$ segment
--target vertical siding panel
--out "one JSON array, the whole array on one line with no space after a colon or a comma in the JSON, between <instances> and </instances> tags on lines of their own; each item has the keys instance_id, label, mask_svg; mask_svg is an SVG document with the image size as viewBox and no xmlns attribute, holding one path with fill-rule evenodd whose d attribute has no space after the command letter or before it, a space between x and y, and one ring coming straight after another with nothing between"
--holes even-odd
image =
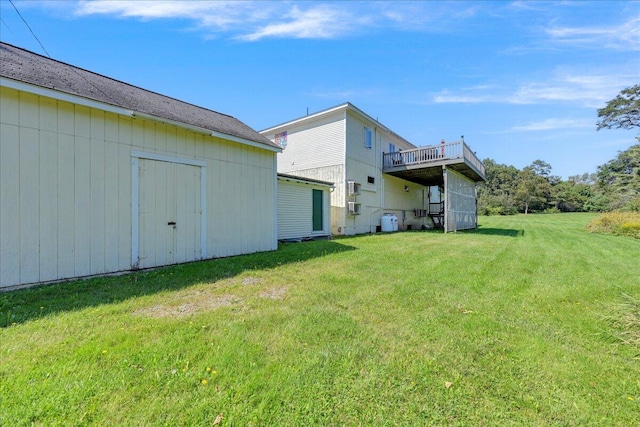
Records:
<instances>
[{"instance_id":1,"label":"vertical siding panel","mask_svg":"<svg viewBox=\"0 0 640 427\"><path fill-rule=\"evenodd\" d=\"M38 132L31 128L22 127L20 131L20 157L19 161L20 199L19 207L20 211L20 283L31 283L39 281L39 192L39 169L38 165L39 159L39 153ZM21 124L23 115L32 116L34 111L29 111L29 106L21 104ZM37 109L31 104L31 110L35 110L37 115Z\"/></svg>"},{"instance_id":2,"label":"vertical siding panel","mask_svg":"<svg viewBox=\"0 0 640 427\"><path fill-rule=\"evenodd\" d=\"M74 135L78 137L89 138L91 137L91 130L90 109L87 107L75 105L74 118Z\"/></svg>"},{"instance_id":3,"label":"vertical siding panel","mask_svg":"<svg viewBox=\"0 0 640 427\"><path fill-rule=\"evenodd\" d=\"M177 152L177 143L176 130L175 128L170 126L166 126L165 129L166 134L167 152L171 154L176 154Z\"/></svg>"},{"instance_id":4,"label":"vertical siding panel","mask_svg":"<svg viewBox=\"0 0 640 427\"><path fill-rule=\"evenodd\" d=\"M19 124L21 128L27 128L37 130L38 128L38 97L34 95L22 92L20 93L19 114Z\"/></svg>"},{"instance_id":5,"label":"vertical siding panel","mask_svg":"<svg viewBox=\"0 0 640 427\"><path fill-rule=\"evenodd\" d=\"M145 149L150 149L152 150L157 148L156 143L156 135L155 126L153 122L147 121L143 121L144 129L144 135L143 144L142 144Z\"/></svg>"},{"instance_id":6,"label":"vertical siding panel","mask_svg":"<svg viewBox=\"0 0 640 427\"><path fill-rule=\"evenodd\" d=\"M233 187L233 182L234 178L229 167L229 163L225 161L221 162L220 179L220 184L219 188L220 192L219 204L219 211L217 219L217 222L219 226L217 236L218 239L217 244L221 252L221 256L227 256L232 254L235 250L234 246L235 242L230 243L227 239L228 232L231 226L230 215L225 214L223 206L231 206Z\"/></svg>"},{"instance_id":7,"label":"vertical siding panel","mask_svg":"<svg viewBox=\"0 0 640 427\"><path fill-rule=\"evenodd\" d=\"M188 213L193 209L190 205L190 194L194 189L188 187L191 182L188 176L191 172L192 167L186 165L177 164L173 165L176 172L174 177L175 213L173 219L177 223L177 227L173 233L176 240L175 251L175 262L183 262L188 259L187 252L187 232L193 227L191 215Z\"/></svg>"},{"instance_id":8,"label":"vertical siding panel","mask_svg":"<svg viewBox=\"0 0 640 427\"><path fill-rule=\"evenodd\" d=\"M133 146L132 139L131 121L132 120L118 116L118 139L119 143L124 144L128 146Z\"/></svg>"},{"instance_id":9,"label":"vertical siding panel","mask_svg":"<svg viewBox=\"0 0 640 427\"><path fill-rule=\"evenodd\" d=\"M177 153L182 157L184 157L186 153L186 133L184 129L178 128L177 127L176 133Z\"/></svg>"},{"instance_id":10,"label":"vertical siding panel","mask_svg":"<svg viewBox=\"0 0 640 427\"><path fill-rule=\"evenodd\" d=\"M207 172L207 187L206 191L207 199L207 216L206 220L207 226L207 254L211 257L215 257L219 256L218 249L215 241L215 237L218 231L219 224L218 215L219 206L221 203L220 193L218 188L220 171L220 162L217 160L211 160L208 162L210 166Z\"/></svg>"},{"instance_id":11,"label":"vertical siding panel","mask_svg":"<svg viewBox=\"0 0 640 427\"><path fill-rule=\"evenodd\" d=\"M104 141L105 139L105 112L95 109L91 109L90 135L90 139Z\"/></svg>"},{"instance_id":12,"label":"vertical siding panel","mask_svg":"<svg viewBox=\"0 0 640 427\"><path fill-rule=\"evenodd\" d=\"M187 132L185 136L185 153L187 157L191 158L195 157L196 153L196 144L195 146L196 133L194 132Z\"/></svg>"},{"instance_id":13,"label":"vertical siding panel","mask_svg":"<svg viewBox=\"0 0 640 427\"><path fill-rule=\"evenodd\" d=\"M58 210L57 220L58 242L57 254L58 262L58 274L60 278L64 278L73 277L75 273L74 261L75 255L75 207L75 170L74 141L73 136L65 134L58 134L58 151L57 155L58 167L58 202L57 206Z\"/></svg>"},{"instance_id":14,"label":"vertical siding panel","mask_svg":"<svg viewBox=\"0 0 640 427\"><path fill-rule=\"evenodd\" d=\"M58 193L57 155L58 147L57 134L53 132L41 131L40 135L39 190L40 204L39 217L40 242L39 246L40 254L39 262L40 268L40 281L54 280L59 278L57 269L58 265L57 255L58 243L58 223L57 213ZM51 116L51 111L42 112L42 113ZM55 121L48 117L49 125Z\"/></svg>"},{"instance_id":15,"label":"vertical siding panel","mask_svg":"<svg viewBox=\"0 0 640 427\"><path fill-rule=\"evenodd\" d=\"M105 149L103 140L94 140L92 139L90 143L90 205L91 219L90 223L91 243L91 274L96 274L105 272L105 198Z\"/></svg>"},{"instance_id":16,"label":"vertical siding panel","mask_svg":"<svg viewBox=\"0 0 640 427\"><path fill-rule=\"evenodd\" d=\"M119 119L116 114L107 112L105 115L105 141L115 142L119 142Z\"/></svg>"},{"instance_id":17,"label":"vertical siding panel","mask_svg":"<svg viewBox=\"0 0 640 427\"><path fill-rule=\"evenodd\" d=\"M39 99L39 130L43 131L56 133L58 131L57 120L57 101L47 98L41 97Z\"/></svg>"},{"instance_id":18,"label":"vertical siding panel","mask_svg":"<svg viewBox=\"0 0 640 427\"><path fill-rule=\"evenodd\" d=\"M195 147L195 156L198 158L203 158L204 156L204 146L205 136L200 134L196 134Z\"/></svg>"},{"instance_id":19,"label":"vertical siding panel","mask_svg":"<svg viewBox=\"0 0 640 427\"><path fill-rule=\"evenodd\" d=\"M131 135L131 144L135 147L144 148L144 142L145 134L144 127L139 120L131 119L126 118L126 122L129 128L129 131Z\"/></svg>"},{"instance_id":20,"label":"vertical siding panel","mask_svg":"<svg viewBox=\"0 0 640 427\"><path fill-rule=\"evenodd\" d=\"M69 103L60 101L58 102L57 117L57 128L59 134L70 135L70 136L75 135L75 127L74 106Z\"/></svg>"},{"instance_id":21,"label":"vertical siding panel","mask_svg":"<svg viewBox=\"0 0 640 427\"><path fill-rule=\"evenodd\" d=\"M0 198L0 254L0 287L18 284L20 280L20 226L20 171L19 167L20 153L20 138L19 127L2 123L0 127L0 194L3 194ZM3 103L2 107L7 106Z\"/></svg>"},{"instance_id":22,"label":"vertical siding panel","mask_svg":"<svg viewBox=\"0 0 640 427\"><path fill-rule=\"evenodd\" d=\"M105 190L104 205L105 211L104 225L105 235L105 258L104 267L105 271L110 272L117 271L119 266L118 255L118 237L119 205L118 200L119 178L119 164L118 145L114 143L108 142L105 145L105 154L104 158L105 172L104 170ZM129 173L126 169L123 173Z\"/></svg>"},{"instance_id":23,"label":"vertical siding panel","mask_svg":"<svg viewBox=\"0 0 640 427\"><path fill-rule=\"evenodd\" d=\"M145 184L148 179L147 161L140 158L138 167L139 205L137 208L139 235L138 241L139 245L139 263L140 267L144 267L146 263L146 253L148 250L148 245L144 237L148 230L148 220L146 212L147 208L146 207L148 203L148 192L144 184ZM136 207L132 206L135 212Z\"/></svg>"},{"instance_id":24,"label":"vertical siding panel","mask_svg":"<svg viewBox=\"0 0 640 427\"><path fill-rule=\"evenodd\" d=\"M9 124L18 126L20 123L19 114L20 108L19 99L19 93L15 90L4 87L0 87L0 123Z\"/></svg>"},{"instance_id":25,"label":"vertical siding panel","mask_svg":"<svg viewBox=\"0 0 640 427\"><path fill-rule=\"evenodd\" d=\"M166 126L162 124L155 124L155 147L157 151L163 153L167 151L167 143Z\"/></svg>"},{"instance_id":26,"label":"vertical siding panel","mask_svg":"<svg viewBox=\"0 0 640 427\"><path fill-rule=\"evenodd\" d=\"M132 209L138 215L138 206L132 206L132 191L138 191L138 188L132 189L132 179L130 147L122 144L118 144L117 149L118 161L117 159L119 177L117 190L118 196L118 203L117 207L118 219L118 262L119 270L125 270L131 268L132 234L132 226L131 222L132 214Z\"/></svg>"},{"instance_id":27,"label":"vertical siding panel","mask_svg":"<svg viewBox=\"0 0 640 427\"><path fill-rule=\"evenodd\" d=\"M75 257L74 264L76 277L90 274L91 258L91 226L90 221L91 209L90 178L91 180L90 167L91 163L90 152L90 139L83 137L75 137L75 189L74 194L75 204L74 217ZM76 116L76 122L84 121L85 118Z\"/></svg>"}]
</instances>

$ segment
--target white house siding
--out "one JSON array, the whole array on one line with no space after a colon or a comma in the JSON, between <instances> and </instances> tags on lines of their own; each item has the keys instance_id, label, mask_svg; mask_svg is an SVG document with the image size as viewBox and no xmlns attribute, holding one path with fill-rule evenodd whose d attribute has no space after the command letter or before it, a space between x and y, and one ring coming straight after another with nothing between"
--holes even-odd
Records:
<instances>
[{"instance_id":1,"label":"white house siding","mask_svg":"<svg viewBox=\"0 0 640 427\"><path fill-rule=\"evenodd\" d=\"M344 164L345 153L344 142L345 135L344 112L340 111L299 124L293 124L282 129L278 129L268 134L264 134L267 138L273 141L276 133L287 131L287 144L278 156L278 171L282 173L292 173L297 174L298 171Z\"/></svg>"},{"instance_id":2,"label":"white house siding","mask_svg":"<svg viewBox=\"0 0 640 427\"><path fill-rule=\"evenodd\" d=\"M322 185L316 185L312 183L302 183L282 178L278 178L278 239L280 240L327 236L331 234L331 229L330 188ZM313 231L312 213L312 193L313 189L322 191L322 220L323 218L322 230L318 231Z\"/></svg>"},{"instance_id":3,"label":"white house siding","mask_svg":"<svg viewBox=\"0 0 640 427\"><path fill-rule=\"evenodd\" d=\"M420 229L422 225L431 226L431 222L428 218L415 216L415 209L426 209L428 206L428 187L417 184L388 175L384 177L384 194L385 208L382 213L393 213L398 217L399 223L399 229L403 230L410 229Z\"/></svg>"},{"instance_id":4,"label":"white house siding","mask_svg":"<svg viewBox=\"0 0 640 427\"><path fill-rule=\"evenodd\" d=\"M132 151L139 151L200 160L206 164L206 257L219 257L275 249L275 153L152 121L120 115L3 87L0 93L0 136L0 287L4 287L127 270L132 267L132 164Z\"/></svg>"},{"instance_id":5,"label":"white house siding","mask_svg":"<svg viewBox=\"0 0 640 427\"><path fill-rule=\"evenodd\" d=\"M351 199L361 204L361 215L350 215L345 211L346 234L359 234L373 232L381 225L381 217L386 213L393 213L397 215L400 229L418 228L427 223L423 219L414 217L413 209L424 209L423 191L428 191L426 187L390 176L382 174L382 153L389 152L389 143L393 143L398 150L414 148L413 146L377 123L363 118L359 115L348 113L347 118L346 170L347 180L352 180L361 184L361 194ZM372 148L364 148L364 138L365 126L373 130L373 141ZM368 176L374 177L374 184L368 184ZM409 192L405 192L405 185L409 188Z\"/></svg>"},{"instance_id":6,"label":"white house siding","mask_svg":"<svg viewBox=\"0 0 640 427\"><path fill-rule=\"evenodd\" d=\"M476 185L476 184L463 175L447 168L445 179L445 202L447 205L447 216L445 220L445 230L446 232L476 228L477 224Z\"/></svg>"}]
</instances>

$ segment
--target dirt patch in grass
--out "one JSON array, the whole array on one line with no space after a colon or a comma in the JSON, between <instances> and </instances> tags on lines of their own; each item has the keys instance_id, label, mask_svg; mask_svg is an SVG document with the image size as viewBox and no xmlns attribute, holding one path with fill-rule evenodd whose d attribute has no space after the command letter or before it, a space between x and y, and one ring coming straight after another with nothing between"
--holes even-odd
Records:
<instances>
[{"instance_id":1,"label":"dirt patch in grass","mask_svg":"<svg viewBox=\"0 0 640 427\"><path fill-rule=\"evenodd\" d=\"M133 315L144 316L156 318L163 318L170 317L179 318L188 316L200 312L238 304L241 300L232 294L220 295L210 295L201 291L197 291L180 297L176 304L169 305L161 304L150 307L137 310L133 312ZM179 305L179 301L183 301L188 298L190 301Z\"/></svg>"},{"instance_id":2,"label":"dirt patch in grass","mask_svg":"<svg viewBox=\"0 0 640 427\"><path fill-rule=\"evenodd\" d=\"M270 299L279 300L283 299L287 292L288 288L286 287L276 287L278 288L273 288L263 291L258 295L262 298L266 298Z\"/></svg>"},{"instance_id":3,"label":"dirt patch in grass","mask_svg":"<svg viewBox=\"0 0 640 427\"><path fill-rule=\"evenodd\" d=\"M241 284L246 286L248 285L252 285L257 284L263 282L264 279L255 277L246 277L241 280Z\"/></svg>"}]
</instances>

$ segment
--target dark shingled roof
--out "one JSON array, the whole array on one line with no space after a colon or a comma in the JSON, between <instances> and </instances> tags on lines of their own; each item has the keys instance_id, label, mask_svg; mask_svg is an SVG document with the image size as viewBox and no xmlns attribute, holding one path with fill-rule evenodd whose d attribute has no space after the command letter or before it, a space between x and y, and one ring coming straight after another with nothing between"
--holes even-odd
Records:
<instances>
[{"instance_id":1,"label":"dark shingled roof","mask_svg":"<svg viewBox=\"0 0 640 427\"><path fill-rule=\"evenodd\" d=\"M187 103L116 80L4 43L0 43L0 76L104 103L160 118L198 127L262 144L271 148L279 148L278 146L245 124L233 117Z\"/></svg>"}]
</instances>

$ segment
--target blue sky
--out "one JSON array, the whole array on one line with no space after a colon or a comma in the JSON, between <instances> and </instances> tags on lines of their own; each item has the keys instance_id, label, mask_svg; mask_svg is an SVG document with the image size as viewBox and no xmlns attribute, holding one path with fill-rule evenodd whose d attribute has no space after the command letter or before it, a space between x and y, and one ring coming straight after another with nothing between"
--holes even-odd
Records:
<instances>
[{"instance_id":1,"label":"blue sky","mask_svg":"<svg viewBox=\"0 0 640 427\"><path fill-rule=\"evenodd\" d=\"M539 158L553 165L552 173L563 177L590 172L636 142L637 130L595 130L597 111L622 89L640 82L640 1L497 2L377 2L343 1L320 2L214 1L13 1L51 57L98 73L236 117L258 130L349 101L416 145L437 144L441 139L456 140L462 135L477 155L521 168ZM43 50L8 0L0 0L0 40L44 55Z\"/></svg>"}]
</instances>

